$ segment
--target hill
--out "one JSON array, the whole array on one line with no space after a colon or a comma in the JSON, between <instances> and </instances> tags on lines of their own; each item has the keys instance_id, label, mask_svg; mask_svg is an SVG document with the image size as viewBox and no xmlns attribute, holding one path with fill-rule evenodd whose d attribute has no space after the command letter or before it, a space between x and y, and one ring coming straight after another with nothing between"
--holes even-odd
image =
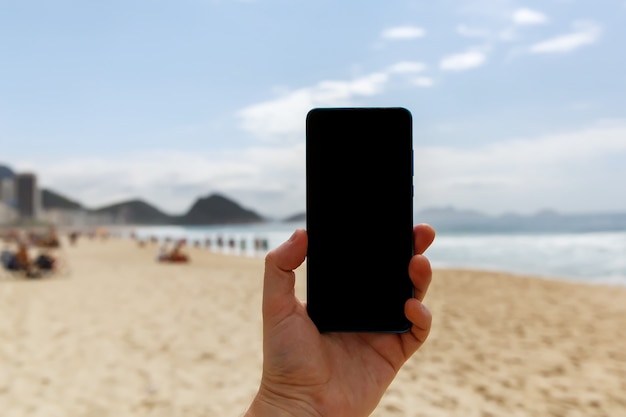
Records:
<instances>
[{"instance_id":1,"label":"hill","mask_svg":"<svg viewBox=\"0 0 626 417\"><path fill-rule=\"evenodd\" d=\"M81 210L88 214L97 215L107 219L116 224L163 225L203 225L248 223L266 221L263 217L251 210L244 208L237 203L220 194L214 194L198 199L184 215L173 216L165 213L156 207L140 199L129 200L93 209L86 208L81 204L49 189L42 189L42 205L45 210L55 209L64 210Z\"/></svg>"},{"instance_id":2,"label":"hill","mask_svg":"<svg viewBox=\"0 0 626 417\"><path fill-rule=\"evenodd\" d=\"M81 204L59 194L51 190L45 188L41 190L42 206L45 210L53 209L72 210L82 210L83 208Z\"/></svg>"},{"instance_id":3,"label":"hill","mask_svg":"<svg viewBox=\"0 0 626 417\"><path fill-rule=\"evenodd\" d=\"M219 194L213 194L203 198L198 199L192 206L187 213L179 218L176 223L184 225L200 225L223 224L246 223L261 222L266 220L254 211L246 209L233 201Z\"/></svg>"},{"instance_id":4,"label":"hill","mask_svg":"<svg viewBox=\"0 0 626 417\"><path fill-rule=\"evenodd\" d=\"M7 166L3 165L0 165L0 179L7 178L12 178L16 175L15 174L12 169Z\"/></svg>"},{"instance_id":5,"label":"hill","mask_svg":"<svg viewBox=\"0 0 626 417\"><path fill-rule=\"evenodd\" d=\"M90 213L101 215L107 215L117 223L126 224L162 225L173 223L173 218L151 205L142 200L136 199L107 206L90 211Z\"/></svg>"},{"instance_id":6,"label":"hill","mask_svg":"<svg viewBox=\"0 0 626 417\"><path fill-rule=\"evenodd\" d=\"M457 209L453 207L443 207L425 209L415 214L415 221L431 223L439 232L483 233L536 232L582 232L626 230L626 213L590 213L568 214L546 210L527 215L508 213L500 215L490 215L478 211ZM87 209L81 204L49 189L42 189L42 204L44 209L82 210L88 214L93 213L118 224L169 225L208 225L254 223L268 220L252 210L243 207L234 201L220 194L212 194L206 197L198 198L185 214L172 216L142 200L136 199L122 202L95 209ZM306 220L306 213L301 212L283 219L284 222L297 222ZM0 173L13 172L4 166L0 166Z\"/></svg>"},{"instance_id":7,"label":"hill","mask_svg":"<svg viewBox=\"0 0 626 417\"><path fill-rule=\"evenodd\" d=\"M298 213L285 218L281 221L286 222L299 222L306 221L306 213L302 212L303 213Z\"/></svg>"},{"instance_id":8,"label":"hill","mask_svg":"<svg viewBox=\"0 0 626 417\"><path fill-rule=\"evenodd\" d=\"M444 208L435 208L424 210L416 214L415 218L417 222L427 222L434 226L438 231L453 232L488 232L499 233L518 232L527 233L546 232L569 233L626 230L626 213L590 213L568 214L545 210L533 214L525 215L510 213L494 216L470 210L461 210L450 207Z\"/></svg>"},{"instance_id":9,"label":"hill","mask_svg":"<svg viewBox=\"0 0 626 417\"><path fill-rule=\"evenodd\" d=\"M443 207L439 208L428 208L415 213L414 220L417 223L425 222L430 224L439 232L466 233L571 233L613 231L626 230L626 213L622 212L586 213L561 213L550 210L545 210L525 215L514 213L507 213L499 215L491 215L474 210L459 209L452 207ZM306 220L306 213L298 213L284 219L285 222L298 222Z\"/></svg>"}]
</instances>

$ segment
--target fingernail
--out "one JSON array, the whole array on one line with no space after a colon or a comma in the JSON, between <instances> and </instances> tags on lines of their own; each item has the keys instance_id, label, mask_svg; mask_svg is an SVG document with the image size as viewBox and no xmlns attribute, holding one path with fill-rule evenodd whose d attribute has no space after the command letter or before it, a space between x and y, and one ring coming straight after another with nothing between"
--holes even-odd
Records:
<instances>
[{"instance_id":1,"label":"fingernail","mask_svg":"<svg viewBox=\"0 0 626 417\"><path fill-rule=\"evenodd\" d=\"M297 234L297 230L295 230L292 234L288 240L290 242L294 240L295 240L296 234Z\"/></svg>"}]
</instances>

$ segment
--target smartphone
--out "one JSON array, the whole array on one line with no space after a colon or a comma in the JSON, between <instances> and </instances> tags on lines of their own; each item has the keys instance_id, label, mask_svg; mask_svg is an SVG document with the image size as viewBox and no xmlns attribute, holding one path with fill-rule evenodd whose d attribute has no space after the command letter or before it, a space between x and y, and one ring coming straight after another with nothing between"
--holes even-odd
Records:
<instances>
[{"instance_id":1,"label":"smartphone","mask_svg":"<svg viewBox=\"0 0 626 417\"><path fill-rule=\"evenodd\" d=\"M413 296L413 286L408 273L409 262L414 253L413 240L413 169L412 116L409 110L402 107L314 108L308 112L306 120L306 224L308 236L307 267L307 311L320 332L385 332L400 333L409 330L411 325L404 313L405 302Z\"/></svg>"}]
</instances>

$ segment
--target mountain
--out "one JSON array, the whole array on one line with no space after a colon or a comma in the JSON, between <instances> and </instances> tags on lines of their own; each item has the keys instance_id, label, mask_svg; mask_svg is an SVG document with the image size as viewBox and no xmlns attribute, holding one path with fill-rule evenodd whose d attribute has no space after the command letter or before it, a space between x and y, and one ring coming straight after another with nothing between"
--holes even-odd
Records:
<instances>
[{"instance_id":1,"label":"mountain","mask_svg":"<svg viewBox=\"0 0 626 417\"><path fill-rule=\"evenodd\" d=\"M122 202L93 210L90 210L90 213L101 215L107 215L117 223L128 224L165 225L173 223L173 217L164 213L158 209L142 200L136 199L131 201Z\"/></svg>"},{"instance_id":2,"label":"mountain","mask_svg":"<svg viewBox=\"0 0 626 417\"><path fill-rule=\"evenodd\" d=\"M451 207L429 209L418 212L415 217L416 221L429 223L439 231L452 232L491 232L495 233L504 232L561 232L565 233L572 232L582 232L626 230L626 213L592 213L570 214L559 213L551 210L545 210L529 215L524 215L509 213L497 216L491 216L480 212L465 210L459 210Z\"/></svg>"},{"instance_id":3,"label":"mountain","mask_svg":"<svg viewBox=\"0 0 626 417\"><path fill-rule=\"evenodd\" d=\"M507 213L500 215L490 215L472 210L463 210L451 207L425 209L415 214L415 221L430 223L438 232L462 232L497 233L520 232L524 233L547 232L581 232L626 230L626 213L590 213L568 214L547 210L528 215L513 213ZM82 210L89 214L94 214L117 224L170 225L206 225L251 223L268 221L254 211L243 207L223 195L213 194L196 200L186 214L173 216L168 214L142 200L137 199L118 203L95 209L87 209L81 204L49 189L42 189L42 205L44 209ZM283 222L298 222L307 220L304 211L285 218ZM12 172L9 168L0 165L0 178L3 173Z\"/></svg>"},{"instance_id":4,"label":"mountain","mask_svg":"<svg viewBox=\"0 0 626 417\"><path fill-rule=\"evenodd\" d=\"M551 210L543 210L533 214L525 215L510 212L499 215L489 215L478 211L459 209L450 206L437 208L427 208L416 213L413 220L417 223L430 223L438 232L479 233L503 233L518 232L539 233L543 232L566 233L613 231L626 231L626 213L590 213L568 214L561 213ZM298 213L281 220L285 222L300 222L306 220L306 213Z\"/></svg>"},{"instance_id":5,"label":"mountain","mask_svg":"<svg viewBox=\"0 0 626 417\"><path fill-rule=\"evenodd\" d=\"M453 207L445 207L441 208L428 208L418 213L416 217L417 222L425 222L430 224L439 229L466 231L490 229L492 221L488 216L480 212L472 210L460 210Z\"/></svg>"},{"instance_id":6,"label":"mountain","mask_svg":"<svg viewBox=\"0 0 626 417\"><path fill-rule=\"evenodd\" d=\"M7 166L3 165L0 165L0 179L8 178L12 178L16 175L15 174L12 169Z\"/></svg>"},{"instance_id":7,"label":"mountain","mask_svg":"<svg viewBox=\"0 0 626 417\"><path fill-rule=\"evenodd\" d=\"M87 214L96 215L113 223L118 224L165 225L192 225L231 224L261 222L266 220L254 211L243 208L235 202L219 194L210 195L204 198L199 198L185 214L176 216L169 215L152 205L140 199L135 199L117 203L94 209L86 209L83 205L49 189L42 189L42 205L45 210L55 209L68 210L82 210Z\"/></svg>"},{"instance_id":8,"label":"mountain","mask_svg":"<svg viewBox=\"0 0 626 417\"><path fill-rule=\"evenodd\" d=\"M198 199L192 206L186 214L177 219L177 223L185 225L229 224L261 222L266 220L255 212L247 209L219 194L212 194L207 197Z\"/></svg>"},{"instance_id":9,"label":"mountain","mask_svg":"<svg viewBox=\"0 0 626 417\"><path fill-rule=\"evenodd\" d=\"M283 219L282 221L285 222L301 222L306 220L306 214L304 211L303 213L299 213L295 214Z\"/></svg>"},{"instance_id":10,"label":"mountain","mask_svg":"<svg viewBox=\"0 0 626 417\"><path fill-rule=\"evenodd\" d=\"M45 188L41 190L42 207L46 210L52 209L73 210L82 210L83 208L81 204L77 202L71 200L51 190Z\"/></svg>"}]
</instances>

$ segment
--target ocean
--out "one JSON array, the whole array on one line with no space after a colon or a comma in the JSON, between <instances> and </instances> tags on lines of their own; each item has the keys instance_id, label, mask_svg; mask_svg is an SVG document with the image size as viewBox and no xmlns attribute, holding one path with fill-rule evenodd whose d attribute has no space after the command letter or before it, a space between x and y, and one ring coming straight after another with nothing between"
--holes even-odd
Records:
<instances>
[{"instance_id":1,"label":"ocean","mask_svg":"<svg viewBox=\"0 0 626 417\"><path fill-rule=\"evenodd\" d=\"M500 234L473 232L460 234L452 233L438 233L434 243L426 252L434 267L481 269L533 275L553 279L560 279L590 283L626 286L626 231L570 233L504 233ZM200 245L214 251L242 256L264 256L267 251L276 247L286 240L296 228L305 228L304 223L265 223L259 224L224 226L196 226L190 227L168 226L146 226L132 229L139 239L154 237L160 240L185 238L192 245Z\"/></svg>"}]
</instances>

